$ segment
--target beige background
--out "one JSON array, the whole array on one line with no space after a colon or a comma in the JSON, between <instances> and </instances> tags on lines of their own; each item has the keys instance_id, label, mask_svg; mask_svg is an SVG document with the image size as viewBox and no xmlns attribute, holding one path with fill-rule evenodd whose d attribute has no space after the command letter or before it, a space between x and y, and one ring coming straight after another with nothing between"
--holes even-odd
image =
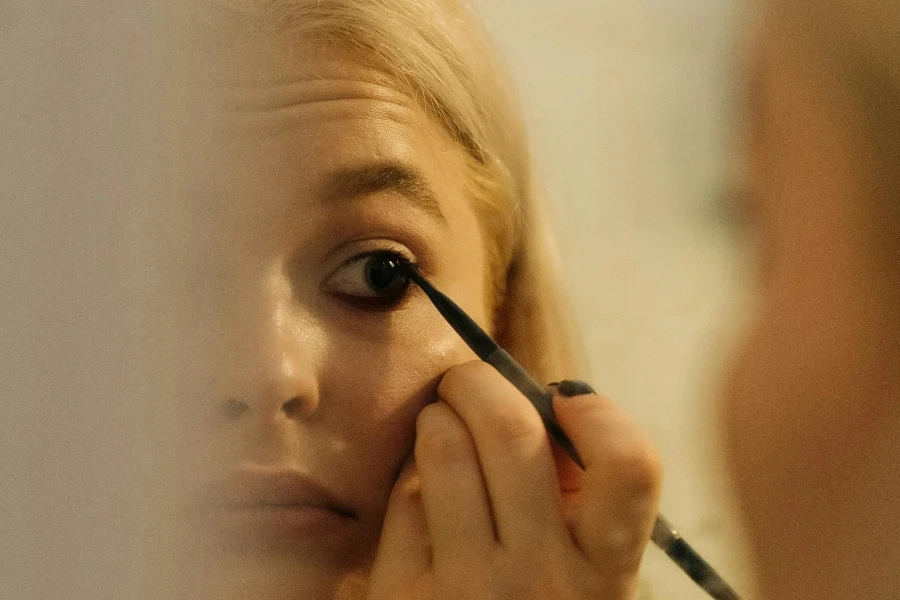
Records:
<instances>
[{"instance_id":1,"label":"beige background","mask_svg":"<svg viewBox=\"0 0 900 600\"><path fill-rule=\"evenodd\" d=\"M739 11L735 0L480 0L477 4L513 70L525 103L538 171L547 190L557 226L568 283L584 331L596 386L615 398L648 429L662 453L666 472L663 512L740 591L748 590L746 563L722 475L712 400L729 345L726 323L732 322L741 293L736 239L718 207L726 176L729 145L727 124ZM644 588L651 598L688 600L706 597L655 548L646 555Z\"/></svg>"},{"instance_id":2,"label":"beige background","mask_svg":"<svg viewBox=\"0 0 900 600\"><path fill-rule=\"evenodd\" d=\"M173 597L157 591L174 575L161 558L172 555L148 533L172 491L164 457L171 424L185 421L165 399L185 398L195 376L184 346L191 341L183 319L183 305L190 302L186 276L201 272L189 258L192 234L181 196L173 192L168 165L174 144L160 117L177 104L167 95L177 14L156 3L114 3L89 0L73 3L14 0L0 3L0 410L0 596L4 600L154 600Z\"/></svg>"}]
</instances>

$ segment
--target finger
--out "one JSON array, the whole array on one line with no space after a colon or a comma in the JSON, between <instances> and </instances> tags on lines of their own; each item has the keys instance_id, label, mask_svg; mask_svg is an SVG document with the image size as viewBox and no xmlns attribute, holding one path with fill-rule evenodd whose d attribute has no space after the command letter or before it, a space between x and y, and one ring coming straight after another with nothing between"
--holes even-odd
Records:
<instances>
[{"instance_id":1,"label":"finger","mask_svg":"<svg viewBox=\"0 0 900 600\"><path fill-rule=\"evenodd\" d=\"M578 502L583 486L584 472L559 445L553 443L552 450L556 468L561 497L563 518L567 526L573 524L578 506Z\"/></svg>"},{"instance_id":2,"label":"finger","mask_svg":"<svg viewBox=\"0 0 900 600\"><path fill-rule=\"evenodd\" d=\"M571 496L579 493L582 488L584 471L558 443L551 439L551 447L559 484L559 488L563 498L563 509L565 515L568 505L566 499ZM546 387L547 391L554 396L558 394L559 383L553 383ZM566 518L567 524L570 520Z\"/></svg>"},{"instance_id":3,"label":"finger","mask_svg":"<svg viewBox=\"0 0 900 600\"><path fill-rule=\"evenodd\" d=\"M437 403L426 407L418 416L415 455L421 480L424 509L434 555L435 568L452 563L473 566L481 562L496 545L496 541L488 497L475 449L469 433L460 419L447 404Z\"/></svg>"},{"instance_id":4,"label":"finger","mask_svg":"<svg viewBox=\"0 0 900 600\"><path fill-rule=\"evenodd\" d=\"M560 424L579 450L585 464L583 487L579 493L572 531L577 544L602 573L629 575L636 572L649 539L658 510L662 473L658 456L639 428L609 400L592 394L570 397L561 395L554 397L554 409Z\"/></svg>"},{"instance_id":5,"label":"finger","mask_svg":"<svg viewBox=\"0 0 900 600\"><path fill-rule=\"evenodd\" d=\"M402 589L410 582L420 580L423 573L429 571L431 559L431 549L429 544L427 527L421 495L421 487L414 463L411 457L407 461L392 491L388 504L377 555L370 579L370 598L392 598L398 589Z\"/></svg>"},{"instance_id":6,"label":"finger","mask_svg":"<svg viewBox=\"0 0 900 600\"><path fill-rule=\"evenodd\" d=\"M565 527L561 514L560 495L551 449L544 426L536 410L521 393L488 364L481 362L474 362L450 369L438 387L439 396L452 406L472 435L485 478L500 542L506 546L529 547L547 542L555 537L564 541Z\"/></svg>"}]
</instances>

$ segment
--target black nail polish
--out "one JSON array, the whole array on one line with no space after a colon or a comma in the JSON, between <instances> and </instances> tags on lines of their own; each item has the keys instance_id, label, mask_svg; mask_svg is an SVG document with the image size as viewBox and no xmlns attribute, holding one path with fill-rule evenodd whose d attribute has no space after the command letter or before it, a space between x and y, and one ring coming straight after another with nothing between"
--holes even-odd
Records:
<instances>
[{"instance_id":1,"label":"black nail polish","mask_svg":"<svg viewBox=\"0 0 900 600\"><path fill-rule=\"evenodd\" d=\"M570 398L571 397L596 393L594 389L587 383L579 380L567 380L561 382L558 387L559 394Z\"/></svg>"},{"instance_id":2,"label":"black nail polish","mask_svg":"<svg viewBox=\"0 0 900 600\"><path fill-rule=\"evenodd\" d=\"M547 384L547 387L558 387L560 384L560 382L555 382Z\"/></svg>"}]
</instances>

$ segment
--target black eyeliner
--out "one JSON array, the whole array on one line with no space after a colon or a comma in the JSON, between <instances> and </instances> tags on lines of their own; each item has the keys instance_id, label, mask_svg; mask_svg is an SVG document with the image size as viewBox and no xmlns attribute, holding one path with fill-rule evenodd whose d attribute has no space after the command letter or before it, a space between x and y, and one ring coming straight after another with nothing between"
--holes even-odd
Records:
<instances>
[{"instance_id":1,"label":"black eyeliner","mask_svg":"<svg viewBox=\"0 0 900 600\"><path fill-rule=\"evenodd\" d=\"M467 314L455 302L431 285L411 262L403 261L394 263L408 279L417 285L429 298L434 306L479 358L494 367L534 405L540 415L549 434L580 468L585 468L581 458L571 441L559 425L552 408L553 395L541 386ZM652 541L696 583L715 600L740 600L739 596L709 564L691 547L662 515L658 515L651 536Z\"/></svg>"}]
</instances>

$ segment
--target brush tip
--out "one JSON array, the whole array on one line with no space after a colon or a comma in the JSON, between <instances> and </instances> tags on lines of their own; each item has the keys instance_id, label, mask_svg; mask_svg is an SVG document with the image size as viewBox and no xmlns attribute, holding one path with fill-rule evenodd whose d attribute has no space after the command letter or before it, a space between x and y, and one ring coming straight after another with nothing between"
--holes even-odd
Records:
<instances>
[{"instance_id":1,"label":"brush tip","mask_svg":"<svg viewBox=\"0 0 900 600\"><path fill-rule=\"evenodd\" d=\"M416 283L419 284L423 278L417 266L413 263L407 260L399 260L394 263L394 265L402 274Z\"/></svg>"}]
</instances>

